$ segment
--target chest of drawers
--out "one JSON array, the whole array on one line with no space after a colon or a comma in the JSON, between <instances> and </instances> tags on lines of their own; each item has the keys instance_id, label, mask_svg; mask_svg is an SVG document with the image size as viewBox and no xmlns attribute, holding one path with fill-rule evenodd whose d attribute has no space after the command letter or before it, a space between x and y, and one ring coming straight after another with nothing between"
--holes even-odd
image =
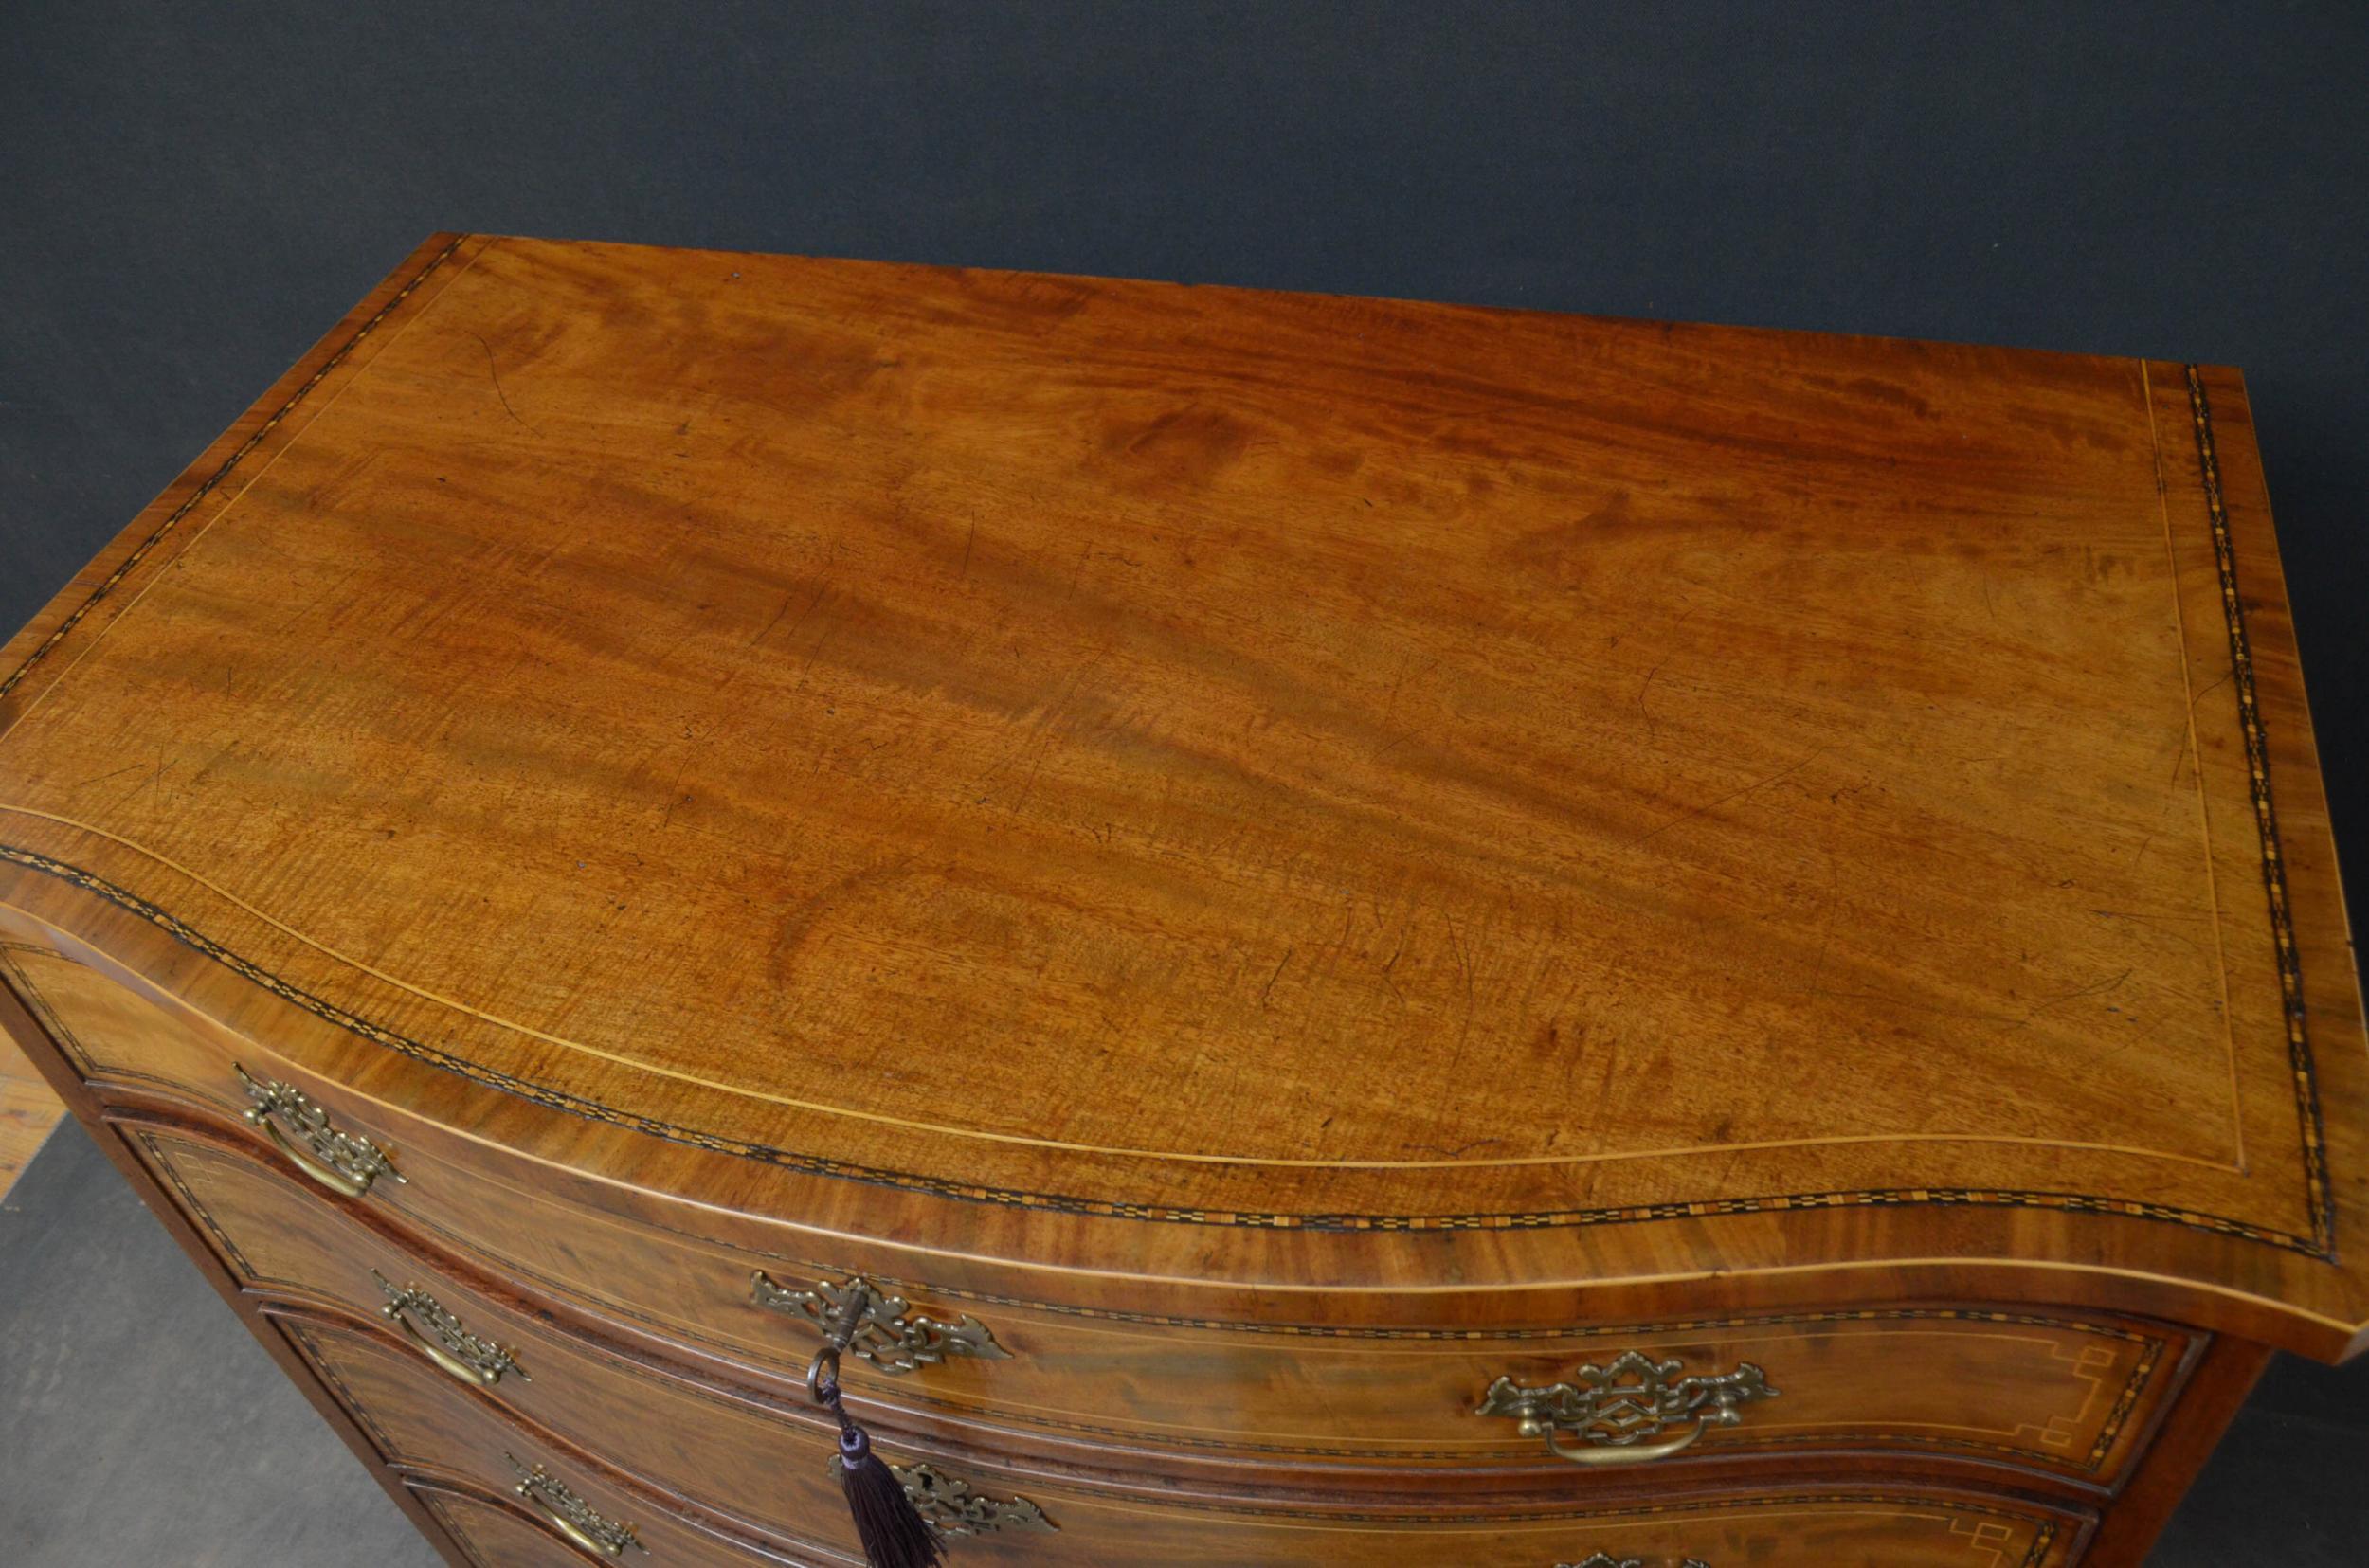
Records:
<instances>
[{"instance_id":1,"label":"chest of drawers","mask_svg":"<svg viewBox=\"0 0 2369 1568\"><path fill-rule=\"evenodd\" d=\"M849 1405L955 1562L1638 1568L2111 1568L2135 1565L2273 1348L2338 1361L2361 1341L2369 1064L2320 779L2242 382L2215 368L1089 279L443 235L414 255L0 654L0 1018L339 1433L454 1563L859 1564L808 1369L836 1334Z\"/></svg>"}]
</instances>

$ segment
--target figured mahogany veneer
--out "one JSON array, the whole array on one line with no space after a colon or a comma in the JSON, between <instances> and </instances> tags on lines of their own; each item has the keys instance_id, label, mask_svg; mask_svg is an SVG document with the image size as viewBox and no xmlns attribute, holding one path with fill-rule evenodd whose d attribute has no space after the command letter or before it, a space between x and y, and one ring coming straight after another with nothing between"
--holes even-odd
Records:
<instances>
[{"instance_id":1,"label":"figured mahogany veneer","mask_svg":"<svg viewBox=\"0 0 2369 1568\"><path fill-rule=\"evenodd\" d=\"M0 653L0 1018L395 1495L457 1561L541 1563L581 1555L509 1491L508 1451L645 1521L652 1561L846 1561L852 1547L799 1381L815 1335L759 1298L861 1274L943 1324L969 1318L1005 1352L889 1375L851 1359L850 1398L894 1457L1035 1499L1061 1528L956 1538L958 1561L1407 1563L2135 1564L2273 1345L2338 1359L2369 1328L2369 1054L2243 383L2215 368L1127 282L450 236L430 241ZM1479 1404L1495 1379L1544 1388L1630 1354L1707 1377L1752 1363L1779 1392L1648 1467L1579 1468ZM377 1313L373 1269L482 1325L533 1377L464 1388ZM301 1094L330 1154L401 1173L332 1193L250 1123L250 1081Z\"/></svg>"}]
</instances>

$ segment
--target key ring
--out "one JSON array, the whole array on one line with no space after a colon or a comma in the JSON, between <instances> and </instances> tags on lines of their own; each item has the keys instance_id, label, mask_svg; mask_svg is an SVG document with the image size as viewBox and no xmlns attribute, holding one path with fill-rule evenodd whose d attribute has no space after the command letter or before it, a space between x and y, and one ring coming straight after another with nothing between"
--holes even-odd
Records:
<instances>
[{"instance_id":1,"label":"key ring","mask_svg":"<svg viewBox=\"0 0 2369 1568\"><path fill-rule=\"evenodd\" d=\"M815 1354L809 1364L805 1380L810 1397L819 1404L830 1403L822 1390L826 1386L836 1386L839 1381L841 1352L836 1346L826 1344Z\"/></svg>"}]
</instances>

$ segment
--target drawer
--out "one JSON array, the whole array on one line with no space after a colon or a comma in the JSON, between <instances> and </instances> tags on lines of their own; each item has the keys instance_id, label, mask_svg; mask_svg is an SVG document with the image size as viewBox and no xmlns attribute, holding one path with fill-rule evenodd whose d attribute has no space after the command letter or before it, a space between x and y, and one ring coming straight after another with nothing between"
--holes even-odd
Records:
<instances>
[{"instance_id":1,"label":"drawer","mask_svg":"<svg viewBox=\"0 0 2369 1568\"><path fill-rule=\"evenodd\" d=\"M1148 1505L1038 1488L1062 1533L1042 1544L1011 1538L961 1541L952 1554L956 1563L1044 1564L1058 1568L2063 1568L2078 1560L2087 1521L1972 1497L1844 1488L1533 1509L1496 1515L1407 1510L1351 1517L1279 1507Z\"/></svg>"},{"instance_id":2,"label":"drawer","mask_svg":"<svg viewBox=\"0 0 2369 1568\"><path fill-rule=\"evenodd\" d=\"M491 1413L493 1409L384 1337L328 1320L278 1314L279 1326L359 1425L386 1463L407 1474L456 1481L471 1490L511 1498L517 1506L500 1512L514 1524L533 1520L530 1533L564 1546L570 1532L588 1541L555 1557L537 1541L526 1562L613 1560L669 1568L744 1568L812 1561L814 1553L791 1552L672 1505L650 1488L636 1486L574 1449ZM515 1530L501 1532L500 1550L516 1552L525 1539ZM471 1516L478 1531L489 1529L480 1514Z\"/></svg>"},{"instance_id":3,"label":"drawer","mask_svg":"<svg viewBox=\"0 0 2369 1568\"><path fill-rule=\"evenodd\" d=\"M1453 1499L1398 1498L1389 1509L1357 1510L1243 1498L1190 1500L1075 1485L1046 1477L1026 1482L1045 1525L958 1536L949 1543L954 1562L1037 1564L1060 1568L1520 1568L1637 1559L1651 1568L1675 1568L1688 1559L1719 1568L2057 1568L2075 1562L2089 1520L2020 1500L1862 1485L1693 1496L1658 1493L1619 1502L1535 1501L1518 1506L1471 1507ZM286 1322L283 1327L394 1465L484 1479L540 1463L604 1520L633 1523L653 1568L760 1561L851 1561L850 1548L792 1544L764 1553L698 1528L642 1493L624 1489L593 1456L537 1444L491 1407L432 1374L378 1337L320 1322Z\"/></svg>"},{"instance_id":4,"label":"drawer","mask_svg":"<svg viewBox=\"0 0 2369 1568\"><path fill-rule=\"evenodd\" d=\"M917 1254L833 1240L826 1255L802 1233L606 1186L470 1139L281 1064L256 1060L256 1077L291 1083L324 1108L329 1136L351 1134L390 1153L404 1180L373 1184L366 1201L484 1269L658 1341L792 1386L820 1340L796 1305L861 1275L906 1306L901 1320L970 1326L997 1354L950 1356L900 1378L851 1359L850 1381L892 1427L923 1431L991 1426L1093 1462L1111 1450L1187 1468L1294 1464L1517 1472L1555 1469L1546 1434L1523 1431L1523 1412L1573 1413L1592 1373L1633 1394L1647 1380L1741 1379L1753 1367L1776 1397L1741 1401L1667 1466L1867 1451L2007 1466L2101 1491L2118 1483L2179 1382L2198 1338L2147 1320L1952 1305L1818 1312L1726 1313L1661 1323L1343 1324L1143 1311L1058 1297L1076 1277L1051 1275L1043 1288L981 1289L909 1272ZM184 1096L231 1110L250 1102L228 1051L80 964L19 952L17 974L36 1007L99 1082L171 1083ZM1572 1420L1554 1430L1561 1447L1599 1448L1619 1432ZM1629 1448L1641 1452L1699 1431L1684 1413Z\"/></svg>"},{"instance_id":5,"label":"drawer","mask_svg":"<svg viewBox=\"0 0 2369 1568\"><path fill-rule=\"evenodd\" d=\"M2140 1450L2191 1348L2190 1336L2153 1323L1949 1306L1715 1317L1676 1322L1510 1330L1302 1325L1164 1318L964 1292L921 1281L875 1276L915 1317L977 1327L1004 1357L953 1357L896 1378L851 1361L853 1384L900 1427L995 1425L1077 1444L1219 1460L1454 1469L1554 1467L1546 1437L1523 1432L1520 1394L1584 1389L1590 1369L1636 1385L1640 1362L1711 1380L1757 1368L1773 1397L1745 1400L1672 1461L1854 1450L1963 1457L2107 1487ZM593 1310L792 1380L820 1341L802 1320L758 1305L845 1284L854 1271L819 1260L781 1258L545 1202L483 1169L473 1175L414 1149L413 1180L385 1201L445 1245ZM475 1205L464 1215L427 1193L464 1181Z\"/></svg>"}]
</instances>

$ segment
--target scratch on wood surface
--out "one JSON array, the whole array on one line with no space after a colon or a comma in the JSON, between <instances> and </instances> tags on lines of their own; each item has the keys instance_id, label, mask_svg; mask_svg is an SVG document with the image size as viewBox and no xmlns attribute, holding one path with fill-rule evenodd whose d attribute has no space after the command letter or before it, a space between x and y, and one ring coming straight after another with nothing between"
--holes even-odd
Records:
<instances>
[{"instance_id":1,"label":"scratch on wood surface","mask_svg":"<svg viewBox=\"0 0 2369 1568\"><path fill-rule=\"evenodd\" d=\"M1639 685L1636 699L1637 706L1647 726L1649 740L1657 739L1657 726L1654 718L1648 699L1652 686L1672 656L1667 655L1653 665Z\"/></svg>"},{"instance_id":2,"label":"scratch on wood surface","mask_svg":"<svg viewBox=\"0 0 2369 1568\"><path fill-rule=\"evenodd\" d=\"M68 787L78 790L88 787L142 768L149 765L136 763L98 775L80 780Z\"/></svg>"},{"instance_id":3,"label":"scratch on wood surface","mask_svg":"<svg viewBox=\"0 0 2369 1568\"><path fill-rule=\"evenodd\" d=\"M780 605L761 629L750 639L748 646L755 646L766 640L787 613L790 605L794 601L796 595L792 592L784 595Z\"/></svg>"},{"instance_id":4,"label":"scratch on wood surface","mask_svg":"<svg viewBox=\"0 0 2369 1568\"><path fill-rule=\"evenodd\" d=\"M1800 771L1834 748L1825 747L1812 752L1786 767L1710 802L1679 814L1632 840L1632 848L1640 845L1671 829L1781 781Z\"/></svg>"},{"instance_id":5,"label":"scratch on wood surface","mask_svg":"<svg viewBox=\"0 0 2369 1568\"><path fill-rule=\"evenodd\" d=\"M1636 697L1636 704L1647 726L1649 741L1657 739L1658 728L1648 702L1650 691L1662 671L1677 654L1673 651L1664 654L1655 661L1640 683ZM1697 611L1691 602L1687 602L1687 607L1673 625L1669 635L1674 637L1693 617Z\"/></svg>"},{"instance_id":6,"label":"scratch on wood surface","mask_svg":"<svg viewBox=\"0 0 2369 1568\"><path fill-rule=\"evenodd\" d=\"M2020 1018L2014 1021L2003 1033L2011 1033L2028 1026L2045 1014L2083 998L2107 992L2117 988L2129 979L2134 970L2126 966L2118 973L2050 998L2034 1005Z\"/></svg>"},{"instance_id":7,"label":"scratch on wood surface","mask_svg":"<svg viewBox=\"0 0 2369 1568\"><path fill-rule=\"evenodd\" d=\"M1292 958L1295 948L1288 947L1261 991L1260 1005L1262 1009L1266 1008L1274 986Z\"/></svg>"},{"instance_id":8,"label":"scratch on wood surface","mask_svg":"<svg viewBox=\"0 0 2369 1568\"><path fill-rule=\"evenodd\" d=\"M1406 939L1406 927L1402 925L1399 930L1397 945L1381 970L1382 977L1402 1008L1407 1007L1406 1000L1395 981L1394 970L1404 950Z\"/></svg>"},{"instance_id":9,"label":"scratch on wood surface","mask_svg":"<svg viewBox=\"0 0 2369 1568\"><path fill-rule=\"evenodd\" d=\"M504 410L515 422L539 435L540 431L521 417L508 400L499 376L496 357L489 342L482 334L471 329L469 333L478 340L485 354L493 386Z\"/></svg>"}]
</instances>

